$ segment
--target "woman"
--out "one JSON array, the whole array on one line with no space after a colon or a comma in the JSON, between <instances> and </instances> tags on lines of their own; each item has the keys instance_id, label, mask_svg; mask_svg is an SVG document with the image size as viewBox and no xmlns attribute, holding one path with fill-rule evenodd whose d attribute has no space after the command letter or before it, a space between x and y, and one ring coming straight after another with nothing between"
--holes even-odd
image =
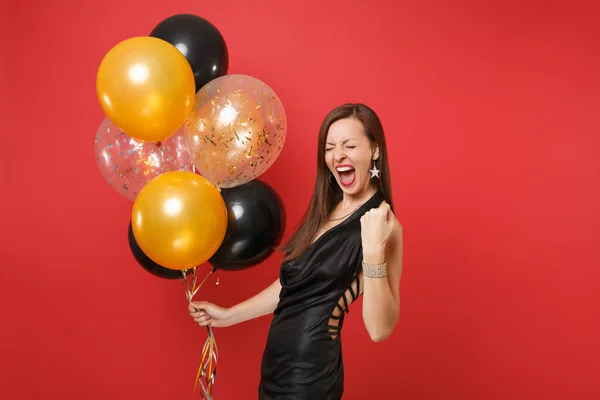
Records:
<instances>
[{"instance_id":1,"label":"woman","mask_svg":"<svg viewBox=\"0 0 600 400\"><path fill-rule=\"evenodd\" d=\"M343 393L343 368L341 342L342 323L351 303L363 294L363 322L373 341L380 341L390 336L399 318L399 287L402 269L402 229L393 214L389 168L383 128L377 115L367 106L360 104L345 104L331 111L321 125L318 141L317 178L310 205L302 223L284 247L286 255L282 263L279 279L257 295L228 309L206 302L190 303L190 314L201 326L226 327L274 312L262 361L259 399L329 400L340 399Z\"/></svg>"}]
</instances>

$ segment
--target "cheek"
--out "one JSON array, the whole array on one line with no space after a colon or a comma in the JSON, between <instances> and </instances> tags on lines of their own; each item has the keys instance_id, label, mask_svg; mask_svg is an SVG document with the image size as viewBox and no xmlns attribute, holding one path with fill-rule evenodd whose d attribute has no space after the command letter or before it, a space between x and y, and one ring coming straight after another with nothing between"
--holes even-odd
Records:
<instances>
[{"instance_id":1,"label":"cheek","mask_svg":"<svg viewBox=\"0 0 600 400\"><path fill-rule=\"evenodd\" d=\"M327 166L331 169L333 164L333 159L332 152L326 152L325 155L325 162Z\"/></svg>"},{"instance_id":2,"label":"cheek","mask_svg":"<svg viewBox=\"0 0 600 400\"><path fill-rule=\"evenodd\" d=\"M372 163L371 154L362 152L360 154L356 154L354 158L355 164L355 165L360 172L361 174L366 175L364 174L369 174L369 171L372 167Z\"/></svg>"}]
</instances>

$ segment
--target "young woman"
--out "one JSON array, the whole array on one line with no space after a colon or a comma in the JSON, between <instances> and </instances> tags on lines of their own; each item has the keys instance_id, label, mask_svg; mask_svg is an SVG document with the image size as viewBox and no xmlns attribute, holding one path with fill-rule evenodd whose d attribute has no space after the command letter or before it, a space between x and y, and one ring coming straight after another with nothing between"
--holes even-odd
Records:
<instances>
[{"instance_id":1,"label":"young woman","mask_svg":"<svg viewBox=\"0 0 600 400\"><path fill-rule=\"evenodd\" d=\"M363 296L362 312L364 324L372 340L381 341L390 336L398 320L400 311L400 281L402 270L402 229L393 213L391 188L386 143L381 122L373 110L363 104L345 104L331 111L321 125L318 142L317 177L311 201L302 223L284 247L286 254L282 264L279 278L257 295L230 308L224 308L208 302L194 302L190 304L190 314L200 326L226 327L274 312L262 360L259 399L312 400L336 400L342 398L344 378L341 345L341 328L350 304L359 296Z\"/></svg>"}]
</instances>

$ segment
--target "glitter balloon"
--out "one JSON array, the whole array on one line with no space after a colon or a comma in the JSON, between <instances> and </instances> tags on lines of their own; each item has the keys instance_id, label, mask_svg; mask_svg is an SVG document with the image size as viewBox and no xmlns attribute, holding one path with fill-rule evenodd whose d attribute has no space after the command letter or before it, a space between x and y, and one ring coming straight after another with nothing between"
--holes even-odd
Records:
<instances>
[{"instance_id":1,"label":"glitter balloon","mask_svg":"<svg viewBox=\"0 0 600 400\"><path fill-rule=\"evenodd\" d=\"M206 84L196 95L195 105L184 126L187 147L193 159L194 164L199 173L218 187L227 188L239 186L256 178L266 171L276 161L285 143L287 126L284 107L275 92L263 82L253 77L238 74L219 77Z\"/></svg>"},{"instance_id":2,"label":"glitter balloon","mask_svg":"<svg viewBox=\"0 0 600 400\"><path fill-rule=\"evenodd\" d=\"M144 186L155 177L165 172L178 170L183 171L193 171L193 164L191 158L186 148L182 129L180 130L166 140L158 142L146 142L131 137L114 125L106 116L97 131L95 142L96 161L102 175L109 184L114 189L120 194L133 201Z\"/></svg>"}]
</instances>

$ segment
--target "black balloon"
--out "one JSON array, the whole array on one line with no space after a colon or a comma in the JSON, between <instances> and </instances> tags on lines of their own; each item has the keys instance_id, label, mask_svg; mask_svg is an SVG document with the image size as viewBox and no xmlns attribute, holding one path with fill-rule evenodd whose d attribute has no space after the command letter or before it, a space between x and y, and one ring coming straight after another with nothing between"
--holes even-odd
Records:
<instances>
[{"instance_id":1,"label":"black balloon","mask_svg":"<svg viewBox=\"0 0 600 400\"><path fill-rule=\"evenodd\" d=\"M270 186L257 180L232 188L220 189L228 210L228 224L225 238L221 246L209 261L217 269L233 271L249 268L259 263L268 257L281 242L285 226L285 212L280 197Z\"/></svg>"},{"instance_id":2,"label":"black balloon","mask_svg":"<svg viewBox=\"0 0 600 400\"><path fill-rule=\"evenodd\" d=\"M227 74L229 61L228 50L224 38L215 26L204 18L190 14L178 14L167 18L159 23L151 32L150 36L162 39L170 43L179 49L191 65L195 77L196 93L203 86L217 77Z\"/></svg>"},{"instance_id":3,"label":"black balloon","mask_svg":"<svg viewBox=\"0 0 600 400\"><path fill-rule=\"evenodd\" d=\"M145 270L158 277L166 279L178 279L183 277L182 272L180 271L169 269L158 264L151 260L142 250L139 246L134 236L131 223L130 221L128 231L128 239L130 248L133 255L136 260ZM193 270L187 270L186 273L191 273Z\"/></svg>"}]
</instances>

